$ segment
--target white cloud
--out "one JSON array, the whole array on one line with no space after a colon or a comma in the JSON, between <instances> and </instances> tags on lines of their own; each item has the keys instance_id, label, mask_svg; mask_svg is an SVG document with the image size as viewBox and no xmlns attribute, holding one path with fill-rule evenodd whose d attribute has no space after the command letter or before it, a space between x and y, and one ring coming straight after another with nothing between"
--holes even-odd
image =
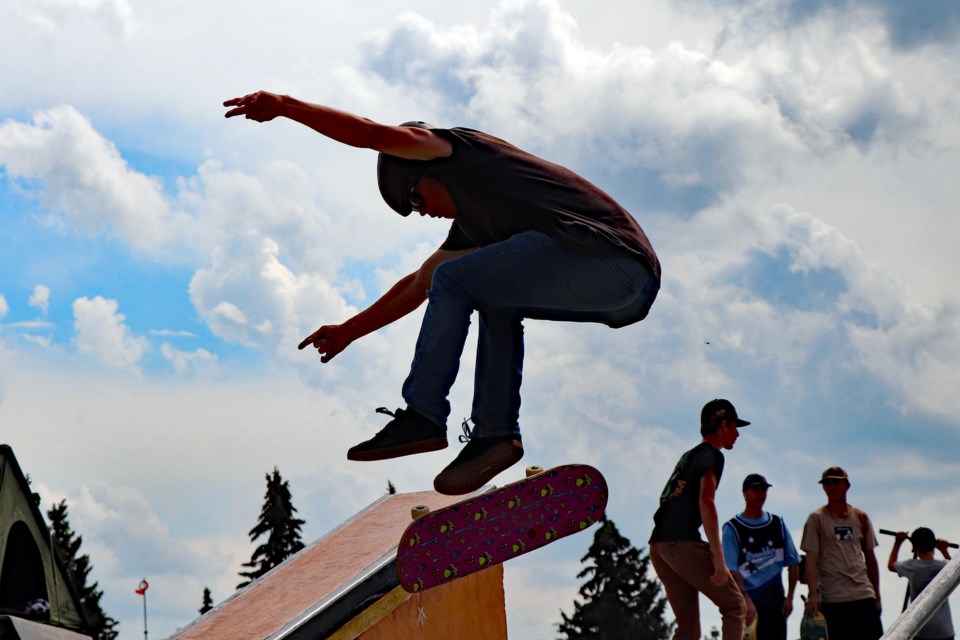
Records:
<instances>
[{"instance_id":1,"label":"white cloud","mask_svg":"<svg viewBox=\"0 0 960 640\"><path fill-rule=\"evenodd\" d=\"M169 210L159 181L130 169L113 144L102 137L87 119L71 106L62 106L35 113L32 125L10 121L0 124L0 161L9 176L19 180L28 188L39 183L44 187L36 193L48 213L46 219L51 224L64 226L82 234L113 234L138 249L157 249L172 238L174 229L172 222L176 215Z\"/></svg>"},{"instance_id":2,"label":"white cloud","mask_svg":"<svg viewBox=\"0 0 960 640\"><path fill-rule=\"evenodd\" d=\"M102 29L108 33L116 33L124 35L133 35L135 28L134 11L127 0L35 0L11 0L12 7L25 23L41 34L54 37L66 30L92 26Z\"/></svg>"},{"instance_id":3,"label":"white cloud","mask_svg":"<svg viewBox=\"0 0 960 640\"><path fill-rule=\"evenodd\" d=\"M51 337L45 336L41 336L30 334L22 334L22 339L28 342L35 344L41 348L46 349L50 347L52 343Z\"/></svg>"},{"instance_id":4,"label":"white cloud","mask_svg":"<svg viewBox=\"0 0 960 640\"><path fill-rule=\"evenodd\" d=\"M151 330L149 334L154 335L168 337L178 337L195 338L196 336L192 333L185 330L180 330L160 329L158 330Z\"/></svg>"},{"instance_id":5,"label":"white cloud","mask_svg":"<svg viewBox=\"0 0 960 640\"><path fill-rule=\"evenodd\" d=\"M198 270L191 281L190 294L195 307L216 334L225 340L249 346L256 346L270 352L291 350L305 335L303 328L307 322L312 323L319 317L345 319L350 314L342 297L325 279L308 273L298 275L280 261L280 248L276 241L268 238L240 236L229 245L215 250L211 267Z\"/></svg>"},{"instance_id":6,"label":"white cloud","mask_svg":"<svg viewBox=\"0 0 960 640\"><path fill-rule=\"evenodd\" d=\"M29 301L29 305L40 310L45 316L48 312L49 308L50 289L44 285L38 283L35 287Z\"/></svg>"},{"instance_id":7,"label":"white cloud","mask_svg":"<svg viewBox=\"0 0 960 640\"><path fill-rule=\"evenodd\" d=\"M250 551L245 535L258 510L263 473L276 464L294 479L298 506L317 536L375 498L391 478L402 491L424 488L456 450L358 468L343 461L343 451L383 426L371 408L399 400L421 313L364 339L326 366L294 346L319 324L340 322L418 264L443 236L444 227L388 213L375 190L373 153L341 147L294 123L225 121L217 101L257 85L390 121L424 117L440 124L477 126L581 171L635 211L664 260L665 285L647 321L618 331L590 325L528 322L522 416L527 462L596 461L611 481L611 515L636 544L645 540L658 490L679 453L695 442L698 407L706 397L730 396L755 425L730 456L720 498L723 514L740 507L736 476L754 468L776 474L775 500L795 529L821 497L815 482L821 468L839 462L856 474L858 502L885 524L929 515L947 532L957 505L913 498L937 485L922 473L886 474L891 449L912 469L941 469L944 444L954 442L958 407L949 385L958 364L958 294L947 275L956 272L955 177L958 159L956 44L930 45L914 52L891 49L879 19L839 3L791 24L741 3L644 1L599 12L587 2L505 2L495 7L415 0L401 19L386 5L361 12L347 3L229 6L224 2L179 4L176 12L142 3L126 18L140 37L124 37L124 2L16 0L0 6L0 70L8 90L0 94L1 187L18 203L25 192L42 204L28 213L54 223L95 259L106 237L121 245L119 270L145 257L177 272L170 289L181 298L189 278L193 309L211 331L197 331L188 350L171 337L151 360L144 329L122 291L74 304L77 349L113 370L79 373L53 362L59 348L32 349L9 329L38 327L15 316L0 335L0 395L4 428L34 475L71 489L109 604L132 639L141 624L132 591L149 564L133 546L171 562L217 553L217 561L151 577L153 602L174 612L156 622L166 633L194 617L203 586L213 586L217 601L228 596ZM551 588L534 598L515 592L508 600L511 627L526 637L550 637L550 622L569 604L585 533L555 572L539 554L507 568L509 588L525 590L533 574L550 576ZM469 343L452 397L455 416L471 406L473 343ZM255 349L256 369L220 353L224 341ZM18 280L69 289L33 265ZM899 420L924 431L928 438L900 433ZM165 327L191 326L192 318L163 318ZM25 300L31 292L6 290L10 300ZM222 37L252 43L239 52ZM884 575L886 592L903 585ZM764 2L771 13L788 3Z\"/></svg>"},{"instance_id":8,"label":"white cloud","mask_svg":"<svg viewBox=\"0 0 960 640\"><path fill-rule=\"evenodd\" d=\"M145 338L134 336L125 322L125 316L118 313L119 304L115 301L98 296L92 299L82 297L74 301L73 306L76 348L79 352L93 356L96 361L113 368L126 370L140 374L139 364L150 346Z\"/></svg>"},{"instance_id":9,"label":"white cloud","mask_svg":"<svg viewBox=\"0 0 960 640\"><path fill-rule=\"evenodd\" d=\"M589 47L580 39L576 24L557 2L538 1L502 3L483 28L443 29L423 18L410 15L390 32L378 34L367 49L367 66L392 84L429 95L447 104L448 117L462 119L562 161L590 164L591 170L644 176L640 169L653 172L640 206L649 206L657 188L674 195L660 206L699 207L722 194L740 187L751 170L782 167L784 159L798 153L820 153L856 143L863 145L880 136L901 140L920 123L918 102L887 65L882 32L843 38L831 22L816 22L798 36L765 33L760 42L734 29L719 49L677 39L657 52L640 46Z\"/></svg>"},{"instance_id":10,"label":"white cloud","mask_svg":"<svg viewBox=\"0 0 960 640\"><path fill-rule=\"evenodd\" d=\"M160 348L161 356L172 365L176 373L182 375L188 373L210 371L216 370L219 360L217 356L202 348L191 352L187 352L177 349L168 343L163 343Z\"/></svg>"},{"instance_id":11,"label":"white cloud","mask_svg":"<svg viewBox=\"0 0 960 640\"><path fill-rule=\"evenodd\" d=\"M938 309L911 309L894 323L884 323L878 326L849 325L850 338L864 364L876 375L898 392L894 403L905 412L920 411L949 421L955 418L960 410L960 399L954 393L958 363L960 359L960 312L955 306Z\"/></svg>"},{"instance_id":12,"label":"white cloud","mask_svg":"<svg viewBox=\"0 0 960 640\"><path fill-rule=\"evenodd\" d=\"M9 312L9 306L7 302L5 297L0 293L0 320Z\"/></svg>"}]
</instances>

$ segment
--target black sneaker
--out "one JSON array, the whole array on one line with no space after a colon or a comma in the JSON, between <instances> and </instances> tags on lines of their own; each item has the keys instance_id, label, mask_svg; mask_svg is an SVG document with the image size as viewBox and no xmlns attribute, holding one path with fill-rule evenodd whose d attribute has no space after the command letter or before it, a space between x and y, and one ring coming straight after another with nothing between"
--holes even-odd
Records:
<instances>
[{"instance_id":1,"label":"black sneaker","mask_svg":"<svg viewBox=\"0 0 960 640\"><path fill-rule=\"evenodd\" d=\"M347 455L348 460L361 461L374 461L439 450L447 447L446 428L434 423L413 409L397 409L395 413L381 407L375 411L394 417L391 421L372 438L349 449Z\"/></svg>"},{"instance_id":2,"label":"black sneaker","mask_svg":"<svg viewBox=\"0 0 960 640\"><path fill-rule=\"evenodd\" d=\"M482 487L495 476L520 460L524 454L520 434L479 438L467 436L466 445L454 461L447 466L434 480L434 487L437 492L448 495L460 495L473 492Z\"/></svg>"}]
</instances>

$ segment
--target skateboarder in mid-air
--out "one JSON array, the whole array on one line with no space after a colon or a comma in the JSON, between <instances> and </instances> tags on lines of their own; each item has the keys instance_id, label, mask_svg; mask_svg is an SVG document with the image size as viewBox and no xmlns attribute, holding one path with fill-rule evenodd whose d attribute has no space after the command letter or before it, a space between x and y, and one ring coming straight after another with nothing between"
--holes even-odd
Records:
<instances>
[{"instance_id":1,"label":"skateboarder in mid-air","mask_svg":"<svg viewBox=\"0 0 960 640\"><path fill-rule=\"evenodd\" d=\"M411 213L452 220L446 240L415 272L401 279L371 306L341 324L321 326L298 346L314 346L327 363L355 340L398 320L428 300L410 371L401 391L406 404L376 436L348 450L350 460L380 460L441 449L447 446L448 393L455 380L472 313L478 313L479 331L471 422L475 425L464 449L434 480L436 491L454 495L472 492L523 457L523 448L518 424L523 355L523 322L524 318L600 323L619 328L644 319L660 287L660 263L646 235L631 215L608 195L572 171L532 155L488 134L465 128L443 129L419 121L391 127L339 110L263 91L225 101L226 117L241 116L263 123L284 116L339 142L379 152L377 174L380 193L391 209L405 217Z\"/></svg>"}]
</instances>

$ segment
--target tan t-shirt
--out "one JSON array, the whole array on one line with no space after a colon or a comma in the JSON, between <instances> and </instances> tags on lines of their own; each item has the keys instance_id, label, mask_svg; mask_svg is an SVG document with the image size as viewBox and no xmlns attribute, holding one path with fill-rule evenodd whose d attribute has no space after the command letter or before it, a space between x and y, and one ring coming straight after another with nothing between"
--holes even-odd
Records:
<instances>
[{"instance_id":1,"label":"tan t-shirt","mask_svg":"<svg viewBox=\"0 0 960 640\"><path fill-rule=\"evenodd\" d=\"M818 553L818 583L821 601L831 603L853 601L876 597L873 586L869 579L863 549L872 549L878 545L870 519L864 511L850 505L845 516L837 517L825 506L811 513L805 524L800 548L807 553Z\"/></svg>"}]
</instances>

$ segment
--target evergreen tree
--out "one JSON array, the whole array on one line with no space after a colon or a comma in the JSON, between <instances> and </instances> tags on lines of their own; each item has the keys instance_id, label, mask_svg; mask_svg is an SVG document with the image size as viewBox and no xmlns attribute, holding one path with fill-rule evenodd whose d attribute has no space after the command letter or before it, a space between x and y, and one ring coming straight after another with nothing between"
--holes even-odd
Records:
<instances>
[{"instance_id":1,"label":"evergreen tree","mask_svg":"<svg viewBox=\"0 0 960 640\"><path fill-rule=\"evenodd\" d=\"M199 613L202 615L209 611L213 608L213 603L212 596L211 592L209 588L205 587L203 593L203 600L201 608L199 609Z\"/></svg>"},{"instance_id":2,"label":"evergreen tree","mask_svg":"<svg viewBox=\"0 0 960 640\"><path fill-rule=\"evenodd\" d=\"M666 598L661 594L659 582L647 576L650 563L650 557L630 545L630 540L621 535L612 521L604 517L601 521L591 546L580 562L589 564L578 574L577 578L588 578L578 591L583 602L575 601L573 614L569 617L561 611L562 621L557 626L563 640L617 640L621 639L642 640L667 640L673 626L664 621L664 614L667 603Z\"/></svg>"},{"instance_id":3,"label":"evergreen tree","mask_svg":"<svg viewBox=\"0 0 960 640\"><path fill-rule=\"evenodd\" d=\"M95 638L99 640L113 640L118 637L117 621L105 614L100 604L103 593L98 587L98 583L88 584L92 566L88 555L79 553L83 538L73 531L68 521L68 507L65 499L55 505L47 513L51 526L53 542L58 554L65 564L68 576L76 589Z\"/></svg>"},{"instance_id":4,"label":"evergreen tree","mask_svg":"<svg viewBox=\"0 0 960 640\"><path fill-rule=\"evenodd\" d=\"M300 535L300 529L304 522L293 515L297 510L292 504L289 483L283 480L276 466L271 474L266 474L267 488L263 507L258 522L248 533L252 542L265 535L268 539L256 548L250 561L242 565L252 570L238 574L248 580L239 584L237 588L243 588L267 572L304 547Z\"/></svg>"}]
</instances>

